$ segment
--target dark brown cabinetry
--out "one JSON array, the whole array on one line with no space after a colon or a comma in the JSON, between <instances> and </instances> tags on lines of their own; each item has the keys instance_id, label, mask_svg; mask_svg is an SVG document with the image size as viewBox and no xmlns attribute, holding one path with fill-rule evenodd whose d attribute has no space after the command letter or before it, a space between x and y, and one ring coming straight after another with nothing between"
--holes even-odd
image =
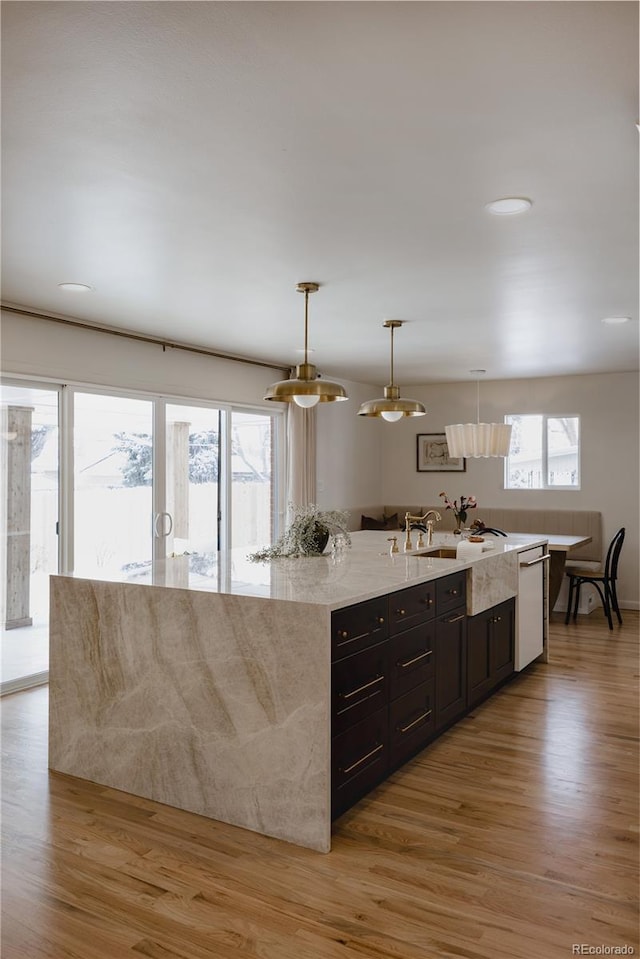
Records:
<instances>
[{"instance_id":1,"label":"dark brown cabinetry","mask_svg":"<svg viewBox=\"0 0 640 959\"><path fill-rule=\"evenodd\" d=\"M436 730L441 731L463 715L467 706L466 618L464 608L452 611L436 621Z\"/></svg>"},{"instance_id":2,"label":"dark brown cabinetry","mask_svg":"<svg viewBox=\"0 0 640 959\"><path fill-rule=\"evenodd\" d=\"M515 600L511 599L474 617L466 617L466 571L462 571L334 612L332 616L332 817L336 818L420 750L512 675L514 666Z\"/></svg>"},{"instance_id":3,"label":"dark brown cabinetry","mask_svg":"<svg viewBox=\"0 0 640 959\"><path fill-rule=\"evenodd\" d=\"M436 714L438 671L436 636L438 628L442 631L444 677L452 675L452 657L464 634L465 572L400 590L385 597L338 610L332 615L332 818L337 817L388 775L427 745L436 733ZM444 693L448 697L446 716L457 714L458 704L448 695L452 683L446 678L440 682ZM451 618L459 625L448 624ZM466 700L466 685L462 693Z\"/></svg>"},{"instance_id":4,"label":"dark brown cabinetry","mask_svg":"<svg viewBox=\"0 0 640 959\"><path fill-rule=\"evenodd\" d=\"M389 771L398 767L427 744L434 735L435 725L435 710L434 695L436 594L435 583L430 582L389 594L390 629L389 650L390 676L389 714Z\"/></svg>"},{"instance_id":5,"label":"dark brown cabinetry","mask_svg":"<svg viewBox=\"0 0 640 959\"><path fill-rule=\"evenodd\" d=\"M386 596L336 611L332 617L332 818L338 816L387 776L389 747L388 729L389 674L388 651L388 600Z\"/></svg>"},{"instance_id":6,"label":"dark brown cabinetry","mask_svg":"<svg viewBox=\"0 0 640 959\"><path fill-rule=\"evenodd\" d=\"M472 707L490 695L494 689L512 675L514 668L515 616L515 599L510 599L489 610L467 619L468 652L467 657L467 688L468 706Z\"/></svg>"}]
</instances>

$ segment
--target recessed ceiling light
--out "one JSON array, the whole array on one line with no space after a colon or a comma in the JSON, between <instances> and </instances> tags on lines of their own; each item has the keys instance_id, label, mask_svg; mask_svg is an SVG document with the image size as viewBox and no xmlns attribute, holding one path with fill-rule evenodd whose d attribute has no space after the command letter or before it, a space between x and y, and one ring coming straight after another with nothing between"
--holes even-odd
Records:
<instances>
[{"instance_id":1,"label":"recessed ceiling light","mask_svg":"<svg viewBox=\"0 0 640 959\"><path fill-rule=\"evenodd\" d=\"M628 316L610 316L602 319L602 323L609 325L620 325L629 322L631 318Z\"/></svg>"},{"instance_id":2,"label":"recessed ceiling light","mask_svg":"<svg viewBox=\"0 0 640 959\"><path fill-rule=\"evenodd\" d=\"M530 209L532 205L532 201L525 197L502 197L494 200L486 204L486 209L491 213L498 216L507 215L513 215L525 212Z\"/></svg>"},{"instance_id":3,"label":"recessed ceiling light","mask_svg":"<svg viewBox=\"0 0 640 959\"><path fill-rule=\"evenodd\" d=\"M66 291L82 293L92 291L92 287L86 284L71 282L65 282L58 284L59 288Z\"/></svg>"}]
</instances>

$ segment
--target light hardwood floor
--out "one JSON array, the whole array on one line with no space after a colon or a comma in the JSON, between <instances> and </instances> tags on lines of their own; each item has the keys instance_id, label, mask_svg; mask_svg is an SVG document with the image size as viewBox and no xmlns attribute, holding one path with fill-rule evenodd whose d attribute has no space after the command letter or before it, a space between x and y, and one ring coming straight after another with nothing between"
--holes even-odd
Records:
<instances>
[{"instance_id":1,"label":"light hardwood floor","mask_svg":"<svg viewBox=\"0 0 640 959\"><path fill-rule=\"evenodd\" d=\"M331 854L322 855L69 777L47 772L47 688L14 694L3 699L3 959L135 959L224 959L248 956L270 959L560 959L574 955L574 943L599 948L629 945L638 953L638 710L638 613L624 611L625 626L609 631L599 611L577 625L552 624L552 663L536 664L437 741L336 823Z\"/></svg>"}]
</instances>

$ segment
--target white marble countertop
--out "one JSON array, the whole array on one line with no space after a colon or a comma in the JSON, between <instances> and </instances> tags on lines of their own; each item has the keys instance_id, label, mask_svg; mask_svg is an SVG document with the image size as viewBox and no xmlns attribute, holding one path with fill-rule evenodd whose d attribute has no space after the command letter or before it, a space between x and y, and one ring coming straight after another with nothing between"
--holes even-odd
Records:
<instances>
[{"instance_id":1,"label":"white marble countertop","mask_svg":"<svg viewBox=\"0 0 640 959\"><path fill-rule=\"evenodd\" d=\"M429 547L407 553L402 552L403 532L397 533L400 552L391 556L387 531L359 531L352 534L352 546L335 555L328 553L321 556L296 559L280 559L262 563L248 561L248 549L237 549L224 553L186 555L143 565L124 574L76 570L73 576L80 579L108 581L210 592L237 596L241 595L320 605L332 610L363 601L416 584L439 578L455 571L486 563L490 559L544 544L546 538L530 534L514 534L507 537L486 537L482 554L472 559L448 559L418 555ZM434 533L432 547L456 547L460 537L444 533ZM418 534L413 531L414 544Z\"/></svg>"}]
</instances>

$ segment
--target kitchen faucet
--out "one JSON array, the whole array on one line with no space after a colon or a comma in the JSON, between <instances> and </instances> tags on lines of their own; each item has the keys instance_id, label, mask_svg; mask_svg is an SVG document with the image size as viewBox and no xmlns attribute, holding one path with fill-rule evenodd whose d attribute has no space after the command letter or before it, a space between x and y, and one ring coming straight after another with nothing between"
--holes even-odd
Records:
<instances>
[{"instance_id":1,"label":"kitchen faucet","mask_svg":"<svg viewBox=\"0 0 640 959\"><path fill-rule=\"evenodd\" d=\"M408 512L405 513L405 533L404 552L412 550L411 532L412 524L420 524L426 521L426 529L422 526L418 525L414 528L420 529L417 548L424 548L423 532L427 531L427 545L432 545L433 541L433 520L429 518L433 515L437 521L441 521L441 516L439 512L435 510L429 510L423 515L413 515Z\"/></svg>"},{"instance_id":2,"label":"kitchen faucet","mask_svg":"<svg viewBox=\"0 0 640 959\"><path fill-rule=\"evenodd\" d=\"M432 545L433 541L433 528L434 520L428 518L433 515L436 521L441 522L441 514L436 510L430 510L421 518L426 521L427 529L427 545Z\"/></svg>"}]
</instances>

